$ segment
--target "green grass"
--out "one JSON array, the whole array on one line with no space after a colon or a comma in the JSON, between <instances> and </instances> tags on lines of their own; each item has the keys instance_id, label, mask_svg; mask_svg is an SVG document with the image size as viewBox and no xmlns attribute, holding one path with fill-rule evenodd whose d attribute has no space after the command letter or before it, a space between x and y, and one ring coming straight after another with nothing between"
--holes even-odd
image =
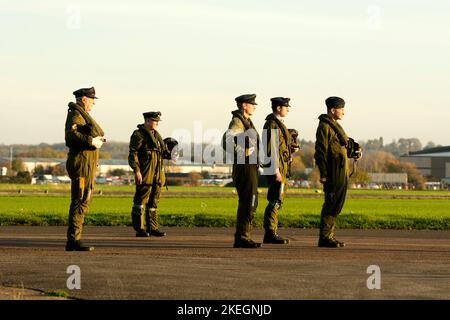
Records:
<instances>
[{"instance_id":1,"label":"green grass","mask_svg":"<svg viewBox=\"0 0 450 320\"><path fill-rule=\"evenodd\" d=\"M386 199L354 198L348 200L338 220L338 227L343 228L355 228L370 229L377 228L400 229L427 229L450 230L450 199ZM203 197L189 198L167 198L163 196L158 209L161 225L170 226L205 226L228 227L235 225L236 216L237 198ZM53 197L33 196L17 196L0 196L0 225L66 225L70 200L68 196ZM132 202L132 197L120 197L94 196L90 211L85 220L85 225L106 225L110 226L131 225L130 215ZM310 228L319 226L322 198L287 198L279 217L282 227ZM258 210L254 220L257 226L262 226L264 210L267 203L264 197L260 197Z\"/></svg>"},{"instance_id":2,"label":"green grass","mask_svg":"<svg viewBox=\"0 0 450 320\"><path fill-rule=\"evenodd\" d=\"M446 190L433 191L431 190L381 190L351 189L347 191L350 196L354 195L383 196L425 196L450 197L450 191ZM50 194L55 193L59 194L64 193L70 194L70 184L46 185L4 184L0 184L0 192L5 193L17 193L21 190L25 193L34 192L43 193L47 190ZM169 194L186 193L192 196L196 196L210 193L228 195L232 194L235 189L231 187L203 186L194 187L180 186L169 186L169 190L164 193ZM95 192L103 191L106 194L133 194L135 190L135 185L95 185ZM305 195L315 194L320 190L313 189L289 188L287 193L298 195L306 194ZM268 190L265 188L259 188L264 193Z\"/></svg>"},{"instance_id":3,"label":"green grass","mask_svg":"<svg viewBox=\"0 0 450 320\"><path fill-rule=\"evenodd\" d=\"M65 298L69 298L71 296L66 291L62 290L52 290L48 291L45 291L46 296L47 295L59 297Z\"/></svg>"}]
</instances>

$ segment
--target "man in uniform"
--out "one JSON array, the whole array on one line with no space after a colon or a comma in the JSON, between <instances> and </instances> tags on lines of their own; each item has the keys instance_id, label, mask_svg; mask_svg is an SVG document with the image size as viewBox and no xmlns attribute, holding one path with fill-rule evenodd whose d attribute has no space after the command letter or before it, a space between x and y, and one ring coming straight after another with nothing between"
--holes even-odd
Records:
<instances>
[{"instance_id":1,"label":"man in uniform","mask_svg":"<svg viewBox=\"0 0 450 320\"><path fill-rule=\"evenodd\" d=\"M258 204L258 167L259 169L258 151L259 137L250 117L254 113L257 103L255 102L256 94L246 94L235 98L238 109L232 112L233 116L227 131L224 136L223 144L225 149L232 149L233 157L233 167L232 176L239 198L237 213L236 231L234 237L234 248L258 248L262 244L254 242L250 237L252 227L252 223Z\"/></svg>"},{"instance_id":2,"label":"man in uniform","mask_svg":"<svg viewBox=\"0 0 450 320\"><path fill-rule=\"evenodd\" d=\"M95 248L83 244L80 240L84 221L84 217L88 212L92 197L95 173L98 163L99 151L104 141L104 132L94 119L89 114L94 104L94 99L96 99L94 86L91 88L83 88L73 92L76 98L76 103L70 101L65 127L65 141L69 151L66 166L67 171L71 180L71 202L69 212L66 251L91 251Z\"/></svg>"},{"instance_id":3,"label":"man in uniform","mask_svg":"<svg viewBox=\"0 0 450 320\"><path fill-rule=\"evenodd\" d=\"M265 164L265 168L270 167L270 171L266 175L269 187L267 196L268 204L265 210L264 217L264 225L265 233L263 243L274 244L288 244L289 240L279 236L277 232L278 226L278 213L282 206L287 188L290 171L291 150L292 140L291 134L284 123L284 119L289 111L290 106L289 104L290 98L279 97L271 98L272 108L273 112L265 118L266 121L263 128L265 133L265 140L263 144L265 147L265 155L270 162Z\"/></svg>"},{"instance_id":4,"label":"man in uniform","mask_svg":"<svg viewBox=\"0 0 450 320\"><path fill-rule=\"evenodd\" d=\"M138 129L134 131L130 139L128 163L133 170L135 175L136 190L131 214L133 227L136 232L136 237L149 237L151 236L162 237L167 234L159 230L157 214L157 207L162 189L165 184L165 174L163 166L163 154L168 151L164 142L157 130L161 115L161 112L143 112L144 124L137 125ZM144 225L144 205L145 207L145 228Z\"/></svg>"},{"instance_id":5,"label":"man in uniform","mask_svg":"<svg viewBox=\"0 0 450 320\"><path fill-rule=\"evenodd\" d=\"M318 245L320 247L344 247L345 243L337 240L334 234L336 218L343 208L347 190L349 175L347 155L347 151L348 137L343 129L337 121L343 119L345 102L341 97L330 97L326 99L327 113L319 116L319 123L316 134L315 153L314 158L320 172L320 181L323 185L325 198L321 213L320 231Z\"/></svg>"}]
</instances>

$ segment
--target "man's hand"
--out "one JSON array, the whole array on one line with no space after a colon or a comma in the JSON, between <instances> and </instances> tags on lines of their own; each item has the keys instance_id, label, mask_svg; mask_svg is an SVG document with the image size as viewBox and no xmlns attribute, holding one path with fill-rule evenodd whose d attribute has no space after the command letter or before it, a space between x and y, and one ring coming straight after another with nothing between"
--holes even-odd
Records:
<instances>
[{"instance_id":1,"label":"man's hand","mask_svg":"<svg viewBox=\"0 0 450 320\"><path fill-rule=\"evenodd\" d=\"M138 185L142 184L142 176L141 172L136 172L135 175L135 181L136 185Z\"/></svg>"},{"instance_id":2,"label":"man's hand","mask_svg":"<svg viewBox=\"0 0 450 320\"><path fill-rule=\"evenodd\" d=\"M279 168L277 168L275 174L276 181L281 183L282 181L282 176L279 170Z\"/></svg>"},{"instance_id":3,"label":"man's hand","mask_svg":"<svg viewBox=\"0 0 450 320\"><path fill-rule=\"evenodd\" d=\"M326 182L326 178L320 178L319 182L320 180L320 183L324 184Z\"/></svg>"},{"instance_id":4,"label":"man's hand","mask_svg":"<svg viewBox=\"0 0 450 320\"><path fill-rule=\"evenodd\" d=\"M100 149L104 142L105 141L103 137L99 136L92 139L92 144L95 148Z\"/></svg>"},{"instance_id":5,"label":"man's hand","mask_svg":"<svg viewBox=\"0 0 450 320\"><path fill-rule=\"evenodd\" d=\"M251 155L252 155L255 150L255 147L251 147L245 150L247 151L245 153L247 157Z\"/></svg>"}]
</instances>

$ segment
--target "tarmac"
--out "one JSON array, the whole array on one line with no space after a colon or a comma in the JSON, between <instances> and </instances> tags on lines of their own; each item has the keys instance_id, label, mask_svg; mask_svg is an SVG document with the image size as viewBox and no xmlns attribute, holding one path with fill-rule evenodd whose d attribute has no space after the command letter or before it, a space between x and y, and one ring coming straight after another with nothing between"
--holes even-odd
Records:
<instances>
[{"instance_id":1,"label":"tarmac","mask_svg":"<svg viewBox=\"0 0 450 320\"><path fill-rule=\"evenodd\" d=\"M410 230L337 230L337 238L347 244L344 248L317 248L318 229L280 229L279 234L290 239L290 245L264 245L258 249L232 249L234 228L202 228L160 227L169 234L163 238L136 238L131 227L84 227L83 242L95 246L94 252L68 252L64 250L67 227L0 226L0 299L62 299L49 296L46 292L62 290L74 299L102 300L109 299L132 300L290 300L419 299L450 299L450 231ZM80 289L68 287L68 279L73 275L68 268L75 265L80 268L78 282ZM252 233L254 241L262 241L263 231L255 228Z\"/></svg>"}]
</instances>

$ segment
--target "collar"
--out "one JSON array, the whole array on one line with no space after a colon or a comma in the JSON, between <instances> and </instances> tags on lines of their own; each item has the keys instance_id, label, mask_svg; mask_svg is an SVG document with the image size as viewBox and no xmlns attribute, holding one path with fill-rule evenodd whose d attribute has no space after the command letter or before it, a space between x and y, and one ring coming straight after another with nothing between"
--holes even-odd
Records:
<instances>
[{"instance_id":1,"label":"collar","mask_svg":"<svg viewBox=\"0 0 450 320\"><path fill-rule=\"evenodd\" d=\"M273 112L274 117L275 117L283 123L284 123L284 118L279 116L280 115L278 115L274 113Z\"/></svg>"}]
</instances>

